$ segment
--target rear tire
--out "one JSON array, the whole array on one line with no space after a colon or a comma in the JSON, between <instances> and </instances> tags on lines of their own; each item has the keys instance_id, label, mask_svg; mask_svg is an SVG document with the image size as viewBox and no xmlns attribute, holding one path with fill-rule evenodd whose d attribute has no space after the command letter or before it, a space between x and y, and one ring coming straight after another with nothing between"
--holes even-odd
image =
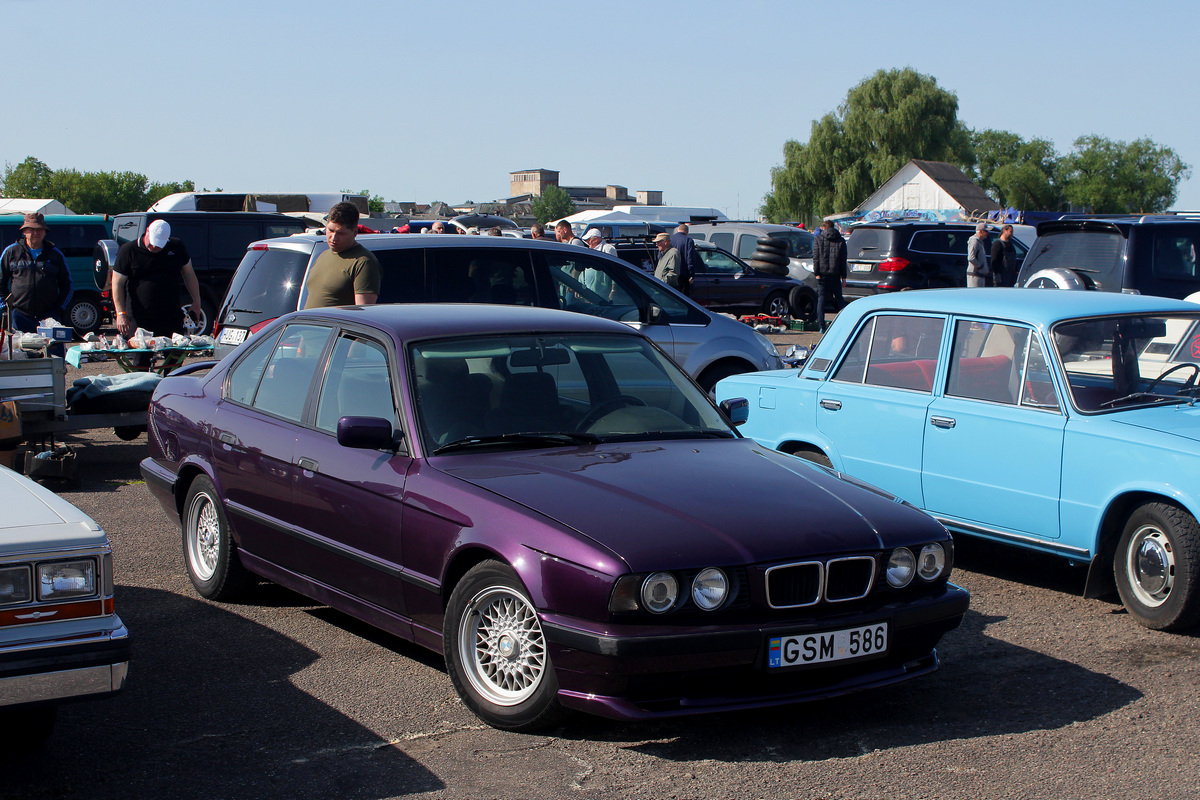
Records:
<instances>
[{"instance_id":1,"label":"rear tire","mask_svg":"<svg viewBox=\"0 0 1200 800\"><path fill-rule=\"evenodd\" d=\"M790 454L813 463L832 469L832 461L821 451L813 447L805 446L790 451Z\"/></svg>"},{"instance_id":2,"label":"rear tire","mask_svg":"<svg viewBox=\"0 0 1200 800\"><path fill-rule=\"evenodd\" d=\"M251 574L241 565L221 501L213 483L207 476L199 476L191 484L183 507L182 524L182 536L186 570L195 589L201 596L214 601L229 601L244 593L252 581Z\"/></svg>"},{"instance_id":3,"label":"rear tire","mask_svg":"<svg viewBox=\"0 0 1200 800\"><path fill-rule=\"evenodd\" d=\"M786 294L782 292L775 292L768 296L764 302L763 309L765 314L776 317L780 317L791 316L792 309Z\"/></svg>"},{"instance_id":4,"label":"rear tire","mask_svg":"<svg viewBox=\"0 0 1200 800\"><path fill-rule=\"evenodd\" d=\"M807 322L816 321L816 298L813 292L805 287L795 286L791 291L788 298L793 318Z\"/></svg>"},{"instance_id":5,"label":"rear tire","mask_svg":"<svg viewBox=\"0 0 1200 800\"><path fill-rule=\"evenodd\" d=\"M1128 612L1137 622L1151 629L1168 631L1188 628L1200 621L1200 524L1184 509L1169 503L1148 503L1138 508L1130 515L1118 544L1114 560L1115 579L1121 600Z\"/></svg>"}]
</instances>

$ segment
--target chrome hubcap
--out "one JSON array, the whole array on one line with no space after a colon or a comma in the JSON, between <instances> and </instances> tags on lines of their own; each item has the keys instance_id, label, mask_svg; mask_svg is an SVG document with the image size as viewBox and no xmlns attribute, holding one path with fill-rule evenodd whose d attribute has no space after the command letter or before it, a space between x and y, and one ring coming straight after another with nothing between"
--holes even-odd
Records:
<instances>
[{"instance_id":1,"label":"chrome hubcap","mask_svg":"<svg viewBox=\"0 0 1200 800\"><path fill-rule=\"evenodd\" d=\"M1134 534L1128 554L1127 569L1132 589L1139 601L1148 606L1161 606L1170 595L1175 575L1175 561L1173 549L1167 536L1155 526L1144 526Z\"/></svg>"}]
</instances>

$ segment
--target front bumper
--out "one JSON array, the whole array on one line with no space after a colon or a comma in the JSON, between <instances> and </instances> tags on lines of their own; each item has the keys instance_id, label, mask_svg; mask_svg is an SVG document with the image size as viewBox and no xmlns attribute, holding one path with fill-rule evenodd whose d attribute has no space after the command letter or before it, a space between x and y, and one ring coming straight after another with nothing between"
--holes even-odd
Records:
<instances>
[{"instance_id":1,"label":"front bumper","mask_svg":"<svg viewBox=\"0 0 1200 800\"><path fill-rule=\"evenodd\" d=\"M759 708L820 699L887 685L932 672L938 668L935 646L944 634L959 625L969 606L969 593L949 583L941 592L918 599L884 605L869 611L827 618L805 624L789 623L706 628L641 635L638 626L607 627L600 631L551 615L542 620L560 687L559 698L563 705L610 718L630 720ZM768 641L773 637L866 625L888 621L891 639L887 653L876 658L781 670L767 669Z\"/></svg>"},{"instance_id":2,"label":"front bumper","mask_svg":"<svg viewBox=\"0 0 1200 800\"><path fill-rule=\"evenodd\" d=\"M56 638L28 640L0 647L0 708L103 696L120 691L125 684L130 656L129 633L118 616L105 618L105 628L82 634L55 634Z\"/></svg>"}]
</instances>

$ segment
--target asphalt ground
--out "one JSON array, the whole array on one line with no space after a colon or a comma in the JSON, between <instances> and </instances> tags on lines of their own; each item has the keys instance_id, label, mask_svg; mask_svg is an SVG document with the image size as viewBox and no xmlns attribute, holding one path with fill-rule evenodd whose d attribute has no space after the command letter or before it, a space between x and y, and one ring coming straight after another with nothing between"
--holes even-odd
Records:
<instances>
[{"instance_id":1,"label":"asphalt ground","mask_svg":"<svg viewBox=\"0 0 1200 800\"><path fill-rule=\"evenodd\" d=\"M118 611L132 632L134 653L127 689L114 697L62 706L53 738L37 753L0 753L0 798L453 798L943 798L949 799L1194 798L1200 781L1200 640L1193 634L1164 634L1140 628L1111 600L1082 600L1085 571L1060 560L960 538L954 580L972 592L972 607L961 627L947 635L939 648L941 671L894 687L788 708L636 724L581 717L542 735L505 734L483 725L457 700L440 657L278 587L263 584L246 603L218 605L198 598L183 572L179 525L151 499L136 467L146 451L145 438L123 442L107 429L62 437L79 456L76 482L45 482L104 526L113 540ZM816 334L784 334L782 343L808 343ZM103 372L112 365L94 364L67 376Z\"/></svg>"}]
</instances>

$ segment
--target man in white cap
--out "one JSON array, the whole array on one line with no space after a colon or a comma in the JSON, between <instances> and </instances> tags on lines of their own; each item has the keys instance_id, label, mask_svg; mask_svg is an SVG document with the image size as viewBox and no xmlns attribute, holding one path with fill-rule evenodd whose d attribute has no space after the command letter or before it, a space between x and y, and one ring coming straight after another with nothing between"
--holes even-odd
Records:
<instances>
[{"instance_id":1,"label":"man in white cap","mask_svg":"<svg viewBox=\"0 0 1200 800\"><path fill-rule=\"evenodd\" d=\"M117 329L122 336L130 337L139 327L151 331L158 337L184 332L184 313L180 301L185 287L192 302L186 314L198 321L201 308L198 282L187 250L181 239L170 237L170 225L164 220L153 220L139 239L123 244L119 250L113 266L112 293L117 316Z\"/></svg>"},{"instance_id":2,"label":"man in white cap","mask_svg":"<svg viewBox=\"0 0 1200 800\"><path fill-rule=\"evenodd\" d=\"M605 241L600 231L595 228L591 228L584 234L583 239L589 248L617 257L617 251L615 246Z\"/></svg>"},{"instance_id":3,"label":"man in white cap","mask_svg":"<svg viewBox=\"0 0 1200 800\"><path fill-rule=\"evenodd\" d=\"M987 239L988 241L988 230L985 223L979 223L976 228L976 233L968 240L967 257L966 286L973 288L987 286L989 273Z\"/></svg>"}]
</instances>

